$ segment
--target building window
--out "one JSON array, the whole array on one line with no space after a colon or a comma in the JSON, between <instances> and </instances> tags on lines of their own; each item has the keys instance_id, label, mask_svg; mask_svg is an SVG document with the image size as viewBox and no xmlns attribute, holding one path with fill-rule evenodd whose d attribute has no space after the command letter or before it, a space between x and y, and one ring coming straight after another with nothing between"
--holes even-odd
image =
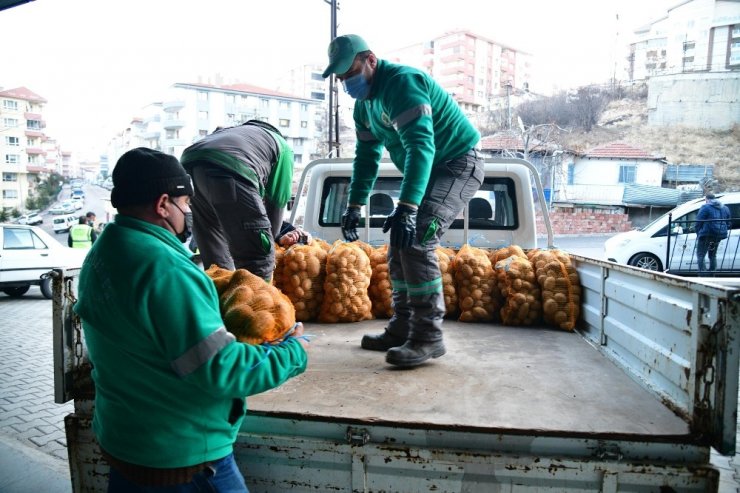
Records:
<instances>
[{"instance_id":1,"label":"building window","mask_svg":"<svg viewBox=\"0 0 740 493\"><path fill-rule=\"evenodd\" d=\"M198 119L201 120L208 120L208 111L199 111L198 114Z\"/></svg>"},{"instance_id":2,"label":"building window","mask_svg":"<svg viewBox=\"0 0 740 493\"><path fill-rule=\"evenodd\" d=\"M199 137L204 137L208 135L208 131L206 130L201 130L203 129L199 130Z\"/></svg>"},{"instance_id":3,"label":"building window","mask_svg":"<svg viewBox=\"0 0 740 493\"><path fill-rule=\"evenodd\" d=\"M16 199L18 198L18 194L17 190L3 190L3 198L6 199Z\"/></svg>"},{"instance_id":4,"label":"building window","mask_svg":"<svg viewBox=\"0 0 740 493\"><path fill-rule=\"evenodd\" d=\"M265 108L268 107L269 107L270 103L269 99L261 98L260 101L261 106Z\"/></svg>"},{"instance_id":5,"label":"building window","mask_svg":"<svg viewBox=\"0 0 740 493\"><path fill-rule=\"evenodd\" d=\"M235 104L236 102L236 95L232 95L227 95L227 102L231 104Z\"/></svg>"},{"instance_id":6,"label":"building window","mask_svg":"<svg viewBox=\"0 0 740 493\"><path fill-rule=\"evenodd\" d=\"M19 146L19 140L21 140L17 137L7 136L5 138L5 144L8 146Z\"/></svg>"},{"instance_id":7,"label":"building window","mask_svg":"<svg viewBox=\"0 0 740 493\"><path fill-rule=\"evenodd\" d=\"M301 121L301 128L308 128L308 121Z\"/></svg>"},{"instance_id":8,"label":"building window","mask_svg":"<svg viewBox=\"0 0 740 493\"><path fill-rule=\"evenodd\" d=\"M41 122L37 120L27 120L26 127L27 129L34 130L41 130Z\"/></svg>"},{"instance_id":9,"label":"building window","mask_svg":"<svg viewBox=\"0 0 740 493\"><path fill-rule=\"evenodd\" d=\"M3 122L4 126L5 127L10 128L14 128L18 126L18 120L14 118L4 118Z\"/></svg>"},{"instance_id":10,"label":"building window","mask_svg":"<svg viewBox=\"0 0 740 493\"><path fill-rule=\"evenodd\" d=\"M575 164L573 163L569 163L567 169L567 183L568 185L572 185L574 184L575 168Z\"/></svg>"},{"instance_id":11,"label":"building window","mask_svg":"<svg viewBox=\"0 0 740 493\"><path fill-rule=\"evenodd\" d=\"M280 101L279 105L281 109L290 109L290 102L286 101Z\"/></svg>"},{"instance_id":12,"label":"building window","mask_svg":"<svg viewBox=\"0 0 740 493\"><path fill-rule=\"evenodd\" d=\"M729 28L731 33L730 38L728 41L729 45L728 53L727 66L728 68L732 67L736 67L740 66L740 25L734 25Z\"/></svg>"},{"instance_id":13,"label":"building window","mask_svg":"<svg viewBox=\"0 0 740 493\"><path fill-rule=\"evenodd\" d=\"M312 91L310 97L315 100L324 101L326 96L325 97L325 93L322 92Z\"/></svg>"},{"instance_id":14,"label":"building window","mask_svg":"<svg viewBox=\"0 0 740 493\"><path fill-rule=\"evenodd\" d=\"M289 127L290 125L290 120L288 119L280 119L279 122L279 126L282 127Z\"/></svg>"},{"instance_id":15,"label":"building window","mask_svg":"<svg viewBox=\"0 0 740 493\"><path fill-rule=\"evenodd\" d=\"M5 157L5 163L8 164L18 164L19 162L19 155L13 154L6 154Z\"/></svg>"},{"instance_id":16,"label":"building window","mask_svg":"<svg viewBox=\"0 0 740 493\"><path fill-rule=\"evenodd\" d=\"M308 104L302 103L301 106L301 111L308 111Z\"/></svg>"},{"instance_id":17,"label":"building window","mask_svg":"<svg viewBox=\"0 0 740 493\"><path fill-rule=\"evenodd\" d=\"M3 182L16 182L17 180L17 173L3 173Z\"/></svg>"},{"instance_id":18,"label":"building window","mask_svg":"<svg viewBox=\"0 0 740 493\"><path fill-rule=\"evenodd\" d=\"M200 101L208 101L208 92L204 91L197 91L197 99Z\"/></svg>"},{"instance_id":19,"label":"building window","mask_svg":"<svg viewBox=\"0 0 740 493\"><path fill-rule=\"evenodd\" d=\"M320 81L324 81L324 78L323 78L321 73L316 72L312 72L311 75L311 79L313 80Z\"/></svg>"},{"instance_id":20,"label":"building window","mask_svg":"<svg viewBox=\"0 0 740 493\"><path fill-rule=\"evenodd\" d=\"M620 165L619 172L619 178L618 182L628 184L635 183L636 165Z\"/></svg>"},{"instance_id":21,"label":"building window","mask_svg":"<svg viewBox=\"0 0 740 493\"><path fill-rule=\"evenodd\" d=\"M9 100L3 100L3 109L6 110L17 111L18 109L18 103L17 101Z\"/></svg>"}]
</instances>

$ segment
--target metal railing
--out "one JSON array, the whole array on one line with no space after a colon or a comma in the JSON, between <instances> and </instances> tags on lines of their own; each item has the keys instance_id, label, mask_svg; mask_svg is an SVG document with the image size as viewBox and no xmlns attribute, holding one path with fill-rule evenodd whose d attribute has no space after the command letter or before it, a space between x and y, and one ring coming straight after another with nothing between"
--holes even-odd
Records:
<instances>
[{"instance_id":1,"label":"metal railing","mask_svg":"<svg viewBox=\"0 0 740 493\"><path fill-rule=\"evenodd\" d=\"M739 222L740 218L704 220L672 220L672 215L669 214L668 219L665 263L663 271L678 275L707 277L728 276L736 277L740 276L740 229L732 229L731 224ZM709 243L704 260L704 270L700 271L697 253L699 243L696 230L701 223L703 225L728 221L727 237L718 241L713 241ZM710 255L716 256L716 270L710 270Z\"/></svg>"}]
</instances>

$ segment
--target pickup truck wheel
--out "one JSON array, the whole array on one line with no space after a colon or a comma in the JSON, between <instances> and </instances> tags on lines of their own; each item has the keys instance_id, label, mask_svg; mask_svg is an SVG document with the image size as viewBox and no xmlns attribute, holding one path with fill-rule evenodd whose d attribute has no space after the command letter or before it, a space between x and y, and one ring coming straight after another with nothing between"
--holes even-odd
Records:
<instances>
[{"instance_id":1,"label":"pickup truck wheel","mask_svg":"<svg viewBox=\"0 0 740 493\"><path fill-rule=\"evenodd\" d=\"M661 261L654 255L649 253L640 253L631 258L628 265L630 265L648 270L657 271L662 271L663 269Z\"/></svg>"},{"instance_id":2,"label":"pickup truck wheel","mask_svg":"<svg viewBox=\"0 0 740 493\"><path fill-rule=\"evenodd\" d=\"M45 277L40 284L40 289L43 296L47 299L52 299L53 295L52 290L52 281L51 277Z\"/></svg>"},{"instance_id":3,"label":"pickup truck wheel","mask_svg":"<svg viewBox=\"0 0 740 493\"><path fill-rule=\"evenodd\" d=\"M29 291L30 285L25 286L9 288L3 288L3 292L7 295L14 298L19 297Z\"/></svg>"}]
</instances>

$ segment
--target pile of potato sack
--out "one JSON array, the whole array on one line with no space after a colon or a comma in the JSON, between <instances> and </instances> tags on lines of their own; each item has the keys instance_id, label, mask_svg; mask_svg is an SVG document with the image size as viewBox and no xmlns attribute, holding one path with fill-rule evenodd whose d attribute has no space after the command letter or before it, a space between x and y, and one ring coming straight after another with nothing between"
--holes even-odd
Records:
<instances>
[{"instance_id":1,"label":"pile of potato sack","mask_svg":"<svg viewBox=\"0 0 740 493\"><path fill-rule=\"evenodd\" d=\"M232 271L213 265L205 271L213 280L219 295L220 306L225 325L240 341L255 344L280 342L297 322L354 322L376 318L389 318L392 314L391 299L392 287L386 258L387 244L377 248L359 241L348 243L340 240L331 245L320 239L313 239L308 245L296 244L286 249L276 246L276 267L271 284L243 269ZM463 322L489 322L520 326L527 326L542 323L568 331L574 331L579 315L581 288L578 275L567 253L559 250L532 249L526 252L518 246L487 250L465 245L458 250L441 247L436 250L442 276L447 318L456 318Z\"/></svg>"}]
</instances>

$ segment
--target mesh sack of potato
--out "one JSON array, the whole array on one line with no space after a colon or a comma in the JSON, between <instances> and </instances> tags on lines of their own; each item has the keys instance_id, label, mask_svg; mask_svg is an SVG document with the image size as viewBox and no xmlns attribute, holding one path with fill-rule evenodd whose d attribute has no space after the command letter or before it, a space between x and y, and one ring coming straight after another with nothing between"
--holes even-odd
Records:
<instances>
[{"instance_id":1,"label":"mesh sack of potato","mask_svg":"<svg viewBox=\"0 0 740 493\"><path fill-rule=\"evenodd\" d=\"M521 247L514 245L509 246L489 251L489 257L494 268L498 261L508 258L513 255L523 258L527 258L527 256Z\"/></svg>"},{"instance_id":2,"label":"mesh sack of potato","mask_svg":"<svg viewBox=\"0 0 740 493\"><path fill-rule=\"evenodd\" d=\"M316 238L312 238L311 242L309 243L312 245L321 247L324 251L328 253L331 248L331 244L330 244L326 241L322 239Z\"/></svg>"},{"instance_id":3,"label":"mesh sack of potato","mask_svg":"<svg viewBox=\"0 0 740 493\"><path fill-rule=\"evenodd\" d=\"M392 300L392 288L387 259L388 246L384 245L377 248L373 248L369 256L372 274L368 292L372 305L372 313L377 318L389 318L393 315Z\"/></svg>"},{"instance_id":4,"label":"mesh sack of potato","mask_svg":"<svg viewBox=\"0 0 740 493\"><path fill-rule=\"evenodd\" d=\"M219 299L222 316L226 329L236 336L237 340L250 344L277 343L293 328L296 322L294 308L290 300L278 289L261 278L244 269L237 269L233 274L228 284Z\"/></svg>"},{"instance_id":5,"label":"mesh sack of potato","mask_svg":"<svg viewBox=\"0 0 740 493\"><path fill-rule=\"evenodd\" d=\"M543 317L546 323L564 330L574 331L580 313L581 287L578 274L567 253L559 250L540 250L533 255L532 259L538 283L542 291L541 295L543 310Z\"/></svg>"},{"instance_id":6,"label":"mesh sack of potato","mask_svg":"<svg viewBox=\"0 0 740 493\"><path fill-rule=\"evenodd\" d=\"M532 325L540 320L542 315L541 293L532 263L524 256L514 255L499 261L495 264L495 270L498 281L498 286L505 301L501 309L501 319L504 324L524 326Z\"/></svg>"},{"instance_id":7,"label":"mesh sack of potato","mask_svg":"<svg viewBox=\"0 0 740 493\"><path fill-rule=\"evenodd\" d=\"M227 288L235 271L223 268L213 263L205 272L213 281L219 296L220 297Z\"/></svg>"},{"instance_id":8,"label":"mesh sack of potato","mask_svg":"<svg viewBox=\"0 0 740 493\"><path fill-rule=\"evenodd\" d=\"M275 261L274 270L272 278L272 282L277 288L282 290L282 281L281 277L282 267L282 261L286 248L282 247L278 243L274 243L275 251Z\"/></svg>"},{"instance_id":9,"label":"mesh sack of potato","mask_svg":"<svg viewBox=\"0 0 740 493\"><path fill-rule=\"evenodd\" d=\"M459 320L463 322L482 322L495 320L500 306L498 289L496 285L496 280L488 254L484 250L466 245L459 250L454 260L454 274L459 302L460 314Z\"/></svg>"},{"instance_id":10,"label":"mesh sack of potato","mask_svg":"<svg viewBox=\"0 0 740 493\"><path fill-rule=\"evenodd\" d=\"M325 275L325 268L327 253L320 245L313 242L309 245L295 244L286 250L282 257L279 276L281 289L293 303L296 319L303 322L315 320L319 313L323 296L323 287Z\"/></svg>"},{"instance_id":11,"label":"mesh sack of potato","mask_svg":"<svg viewBox=\"0 0 740 493\"><path fill-rule=\"evenodd\" d=\"M440 270L442 276L444 300L445 300L446 316L452 318L457 317L459 313L459 302L454 277L454 262L455 254L454 250L447 248L439 247L434 251L437 257Z\"/></svg>"},{"instance_id":12,"label":"mesh sack of potato","mask_svg":"<svg viewBox=\"0 0 740 493\"><path fill-rule=\"evenodd\" d=\"M372 319L372 304L368 295L368 289L372 275L369 257L355 242L347 243L337 240L329 251L326 261L326 276L324 284L324 296L319 314L319 321L328 323L345 322L353 322Z\"/></svg>"}]
</instances>

